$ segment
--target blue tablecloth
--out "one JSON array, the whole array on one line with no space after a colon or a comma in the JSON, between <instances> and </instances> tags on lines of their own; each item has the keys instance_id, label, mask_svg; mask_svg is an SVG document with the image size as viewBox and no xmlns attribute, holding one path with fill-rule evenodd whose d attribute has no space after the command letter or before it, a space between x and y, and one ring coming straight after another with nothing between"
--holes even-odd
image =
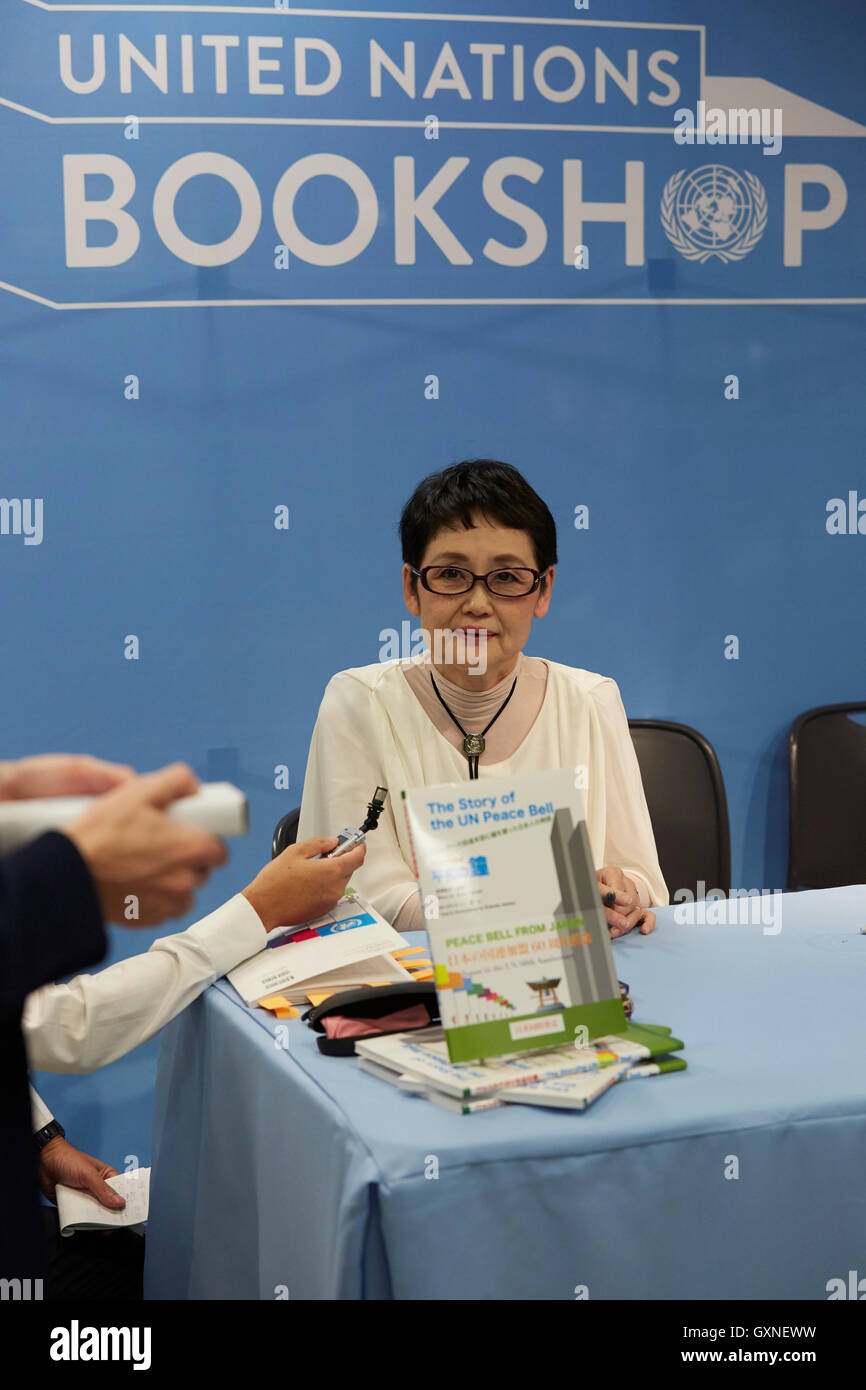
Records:
<instances>
[{"instance_id":1,"label":"blue tablecloth","mask_svg":"<svg viewBox=\"0 0 866 1390\"><path fill-rule=\"evenodd\" d=\"M658 929L646 939L633 933L614 944L617 972L631 986L636 1020L668 1024L685 1041L688 1071L616 1086L583 1113L514 1106L459 1117L364 1074L353 1059L324 1059L305 1023L285 1023L282 1047L273 1016L245 1006L225 979L210 989L163 1033L156 1096L152 1195L147 1240L145 1297L178 1299L371 1298L573 1299L582 1285L591 1299L826 1299L828 1280L866 1269L866 934L866 886L780 896L782 931L766 934L761 926L678 924L672 908L657 911Z\"/></svg>"}]
</instances>

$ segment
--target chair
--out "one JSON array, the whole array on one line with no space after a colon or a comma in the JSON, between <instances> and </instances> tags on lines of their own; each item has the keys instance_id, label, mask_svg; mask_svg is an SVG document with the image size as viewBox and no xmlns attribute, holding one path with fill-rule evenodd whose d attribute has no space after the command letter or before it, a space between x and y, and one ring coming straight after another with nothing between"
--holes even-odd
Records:
<instances>
[{"instance_id":1,"label":"chair","mask_svg":"<svg viewBox=\"0 0 866 1390\"><path fill-rule=\"evenodd\" d=\"M789 804L789 851L787 889L820 888L866 883L866 703L844 703L813 708L800 715L791 726L788 739Z\"/></svg>"},{"instance_id":2,"label":"chair","mask_svg":"<svg viewBox=\"0 0 866 1390\"><path fill-rule=\"evenodd\" d=\"M673 902L677 890L688 889L697 900L715 888L730 893L730 832L724 783L716 754L708 740L692 727L670 721L631 719L629 723L654 832L661 870Z\"/></svg>"},{"instance_id":3,"label":"chair","mask_svg":"<svg viewBox=\"0 0 866 1390\"><path fill-rule=\"evenodd\" d=\"M278 822L273 832L272 847L272 858L277 857L285 848L296 843L301 808L297 807L284 815Z\"/></svg>"}]
</instances>

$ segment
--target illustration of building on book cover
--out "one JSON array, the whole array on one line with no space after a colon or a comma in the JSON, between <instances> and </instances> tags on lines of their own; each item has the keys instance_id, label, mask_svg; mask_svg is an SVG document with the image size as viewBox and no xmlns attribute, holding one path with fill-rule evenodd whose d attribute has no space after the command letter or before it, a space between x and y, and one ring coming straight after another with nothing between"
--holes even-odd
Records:
<instances>
[{"instance_id":1,"label":"illustration of building on book cover","mask_svg":"<svg viewBox=\"0 0 866 1390\"><path fill-rule=\"evenodd\" d=\"M568 769L506 778L487 778L402 792L434 965L437 994L452 1063L561 1044L575 1037L585 1040L621 1030L626 1024L586 826L582 797Z\"/></svg>"}]
</instances>

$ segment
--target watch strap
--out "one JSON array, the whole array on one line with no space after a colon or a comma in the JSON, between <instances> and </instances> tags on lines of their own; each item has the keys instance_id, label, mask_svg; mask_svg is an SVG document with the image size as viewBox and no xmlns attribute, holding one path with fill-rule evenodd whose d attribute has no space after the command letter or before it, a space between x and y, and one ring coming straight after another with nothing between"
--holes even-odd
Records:
<instances>
[{"instance_id":1,"label":"watch strap","mask_svg":"<svg viewBox=\"0 0 866 1390\"><path fill-rule=\"evenodd\" d=\"M56 1137L65 1137L65 1131L61 1124L56 1119L52 1119L48 1124L34 1134L34 1141L38 1150L40 1150Z\"/></svg>"}]
</instances>

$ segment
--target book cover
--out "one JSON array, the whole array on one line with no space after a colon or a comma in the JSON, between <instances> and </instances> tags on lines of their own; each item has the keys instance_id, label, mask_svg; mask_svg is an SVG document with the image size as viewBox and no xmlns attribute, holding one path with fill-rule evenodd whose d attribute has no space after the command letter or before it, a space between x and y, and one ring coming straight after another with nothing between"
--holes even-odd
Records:
<instances>
[{"instance_id":1,"label":"book cover","mask_svg":"<svg viewBox=\"0 0 866 1390\"><path fill-rule=\"evenodd\" d=\"M623 1031L626 1023L586 825L583 799L572 770L559 770L404 790L402 796L434 966L434 975L450 1061L462 1062L526 1050L537 1050Z\"/></svg>"},{"instance_id":2,"label":"book cover","mask_svg":"<svg viewBox=\"0 0 866 1390\"><path fill-rule=\"evenodd\" d=\"M628 1080L637 1079L644 1079L686 1069L687 1065L685 1059L677 1057L660 1056L656 1061L648 1061L639 1063L630 1068L624 1079Z\"/></svg>"},{"instance_id":3,"label":"book cover","mask_svg":"<svg viewBox=\"0 0 866 1390\"><path fill-rule=\"evenodd\" d=\"M624 1063L631 1065L648 1060L657 1053L668 1053L677 1040L656 1038L654 1047L637 1038L601 1037L584 1049L567 1044L530 1054L499 1057L476 1063L452 1063L449 1059L446 1035L442 1029L424 1030L356 1041L356 1054L401 1076L418 1079L421 1083L461 1098L475 1098L510 1087L580 1072L593 1072Z\"/></svg>"},{"instance_id":4,"label":"book cover","mask_svg":"<svg viewBox=\"0 0 866 1390\"><path fill-rule=\"evenodd\" d=\"M506 1103L517 1103L557 1108L580 1110L585 1108L630 1072L630 1062L621 1062L593 1074L578 1073L521 1086L502 1092L501 1099Z\"/></svg>"}]
</instances>

